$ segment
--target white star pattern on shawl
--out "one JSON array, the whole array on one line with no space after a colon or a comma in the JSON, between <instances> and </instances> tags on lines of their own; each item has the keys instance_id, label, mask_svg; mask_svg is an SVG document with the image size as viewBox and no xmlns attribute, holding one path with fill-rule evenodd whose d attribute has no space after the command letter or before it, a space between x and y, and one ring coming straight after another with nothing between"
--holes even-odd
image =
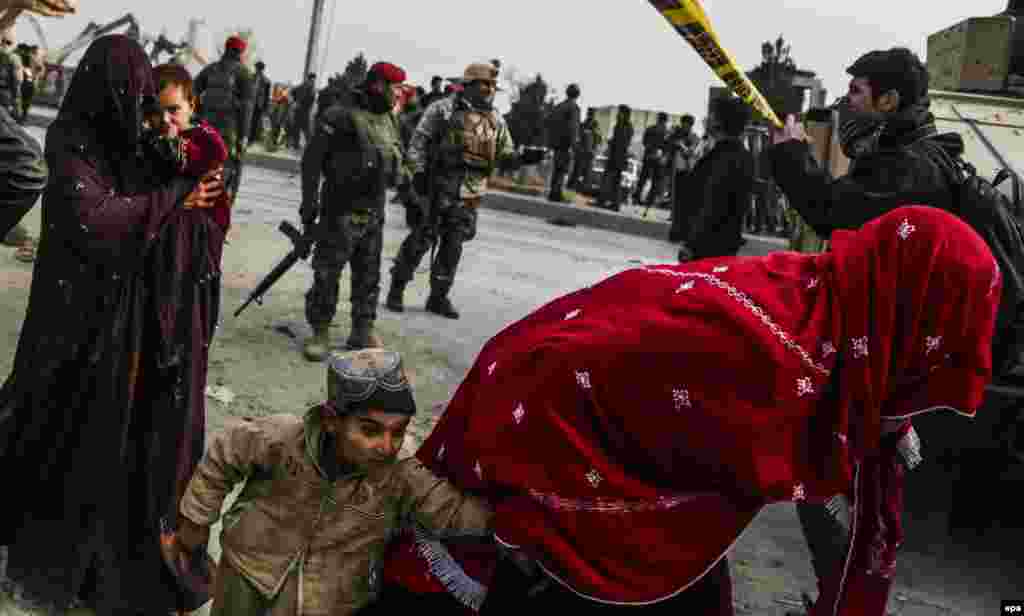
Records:
<instances>
[{"instance_id":1,"label":"white star pattern on shawl","mask_svg":"<svg viewBox=\"0 0 1024 616\"><path fill-rule=\"evenodd\" d=\"M599 472L595 469L591 469L585 476L587 480L592 486L592 487L597 488L603 480L603 478Z\"/></svg>"},{"instance_id":2,"label":"white star pattern on shawl","mask_svg":"<svg viewBox=\"0 0 1024 616\"><path fill-rule=\"evenodd\" d=\"M575 309L565 315L564 320L569 320L573 319L577 317L582 313L582 309Z\"/></svg>"},{"instance_id":3,"label":"white star pattern on shawl","mask_svg":"<svg viewBox=\"0 0 1024 616\"><path fill-rule=\"evenodd\" d=\"M575 374L578 385L583 389L591 389L590 375L588 371L576 371Z\"/></svg>"},{"instance_id":4,"label":"white star pattern on shawl","mask_svg":"<svg viewBox=\"0 0 1024 616\"><path fill-rule=\"evenodd\" d=\"M688 389L683 388L681 389L673 389L672 393L672 397L676 411L680 411L684 408L692 408L692 406L689 395Z\"/></svg>"},{"instance_id":5,"label":"white star pattern on shawl","mask_svg":"<svg viewBox=\"0 0 1024 616\"><path fill-rule=\"evenodd\" d=\"M497 362L492 362L487 368L489 376L493 375L497 365Z\"/></svg>"},{"instance_id":6,"label":"white star pattern on shawl","mask_svg":"<svg viewBox=\"0 0 1024 616\"><path fill-rule=\"evenodd\" d=\"M713 272L716 273L724 273L728 271L730 267L726 266L720 266L713 268Z\"/></svg>"},{"instance_id":7,"label":"white star pattern on shawl","mask_svg":"<svg viewBox=\"0 0 1024 616\"><path fill-rule=\"evenodd\" d=\"M444 460L443 459L445 454L446 448L446 447L443 443L442 445L439 449L436 457L438 461Z\"/></svg>"},{"instance_id":8,"label":"white star pattern on shawl","mask_svg":"<svg viewBox=\"0 0 1024 616\"><path fill-rule=\"evenodd\" d=\"M926 345L926 355L934 351L938 350L942 342L942 336L930 337L932 336L927 336L925 341Z\"/></svg>"},{"instance_id":9,"label":"white star pattern on shawl","mask_svg":"<svg viewBox=\"0 0 1024 616\"><path fill-rule=\"evenodd\" d=\"M516 424L520 424L522 421L526 413L524 407L520 402L517 406L513 412L513 417Z\"/></svg>"},{"instance_id":10,"label":"white star pattern on shawl","mask_svg":"<svg viewBox=\"0 0 1024 616\"><path fill-rule=\"evenodd\" d=\"M477 475L478 479L482 480L482 474L483 474L481 465L480 464L478 460L475 464L474 469L475 474Z\"/></svg>"},{"instance_id":11,"label":"white star pattern on shawl","mask_svg":"<svg viewBox=\"0 0 1024 616\"><path fill-rule=\"evenodd\" d=\"M817 277L811 277L808 282L807 285L807 290L812 289L817 287L819 283L819 278Z\"/></svg>"},{"instance_id":12,"label":"white star pattern on shawl","mask_svg":"<svg viewBox=\"0 0 1024 616\"><path fill-rule=\"evenodd\" d=\"M908 219L905 218L900 225L897 232L901 239L904 240L908 239L912 233L916 230L916 227L910 224Z\"/></svg>"},{"instance_id":13,"label":"white star pattern on shawl","mask_svg":"<svg viewBox=\"0 0 1024 616\"><path fill-rule=\"evenodd\" d=\"M683 283L677 288L676 293L679 293L685 291L691 290L694 286L695 282L691 280Z\"/></svg>"},{"instance_id":14,"label":"white star pattern on shawl","mask_svg":"<svg viewBox=\"0 0 1024 616\"><path fill-rule=\"evenodd\" d=\"M851 342L854 358L862 358L869 355L868 346L868 338L864 336L852 340Z\"/></svg>"},{"instance_id":15,"label":"white star pattern on shawl","mask_svg":"<svg viewBox=\"0 0 1024 616\"><path fill-rule=\"evenodd\" d=\"M794 486L792 500L797 501L802 501L806 499L806 495L805 488L804 484L799 483Z\"/></svg>"},{"instance_id":16,"label":"white star pattern on shawl","mask_svg":"<svg viewBox=\"0 0 1024 616\"><path fill-rule=\"evenodd\" d=\"M806 395L816 393L811 380L808 376L803 378L798 378L796 384L797 392L799 397L802 397Z\"/></svg>"},{"instance_id":17,"label":"white star pattern on shawl","mask_svg":"<svg viewBox=\"0 0 1024 616\"><path fill-rule=\"evenodd\" d=\"M992 294L997 286L1001 279L1001 271L997 262L993 261L994 269L993 276L991 280L989 290L989 294Z\"/></svg>"},{"instance_id":18,"label":"white star pattern on shawl","mask_svg":"<svg viewBox=\"0 0 1024 616\"><path fill-rule=\"evenodd\" d=\"M845 445L847 443L848 439L846 435L846 434L837 432L835 435L839 441Z\"/></svg>"},{"instance_id":19,"label":"white star pattern on shawl","mask_svg":"<svg viewBox=\"0 0 1024 616\"><path fill-rule=\"evenodd\" d=\"M829 357L831 354L835 354L837 352L833 344L829 341L822 342L821 349L822 357L825 358Z\"/></svg>"}]
</instances>

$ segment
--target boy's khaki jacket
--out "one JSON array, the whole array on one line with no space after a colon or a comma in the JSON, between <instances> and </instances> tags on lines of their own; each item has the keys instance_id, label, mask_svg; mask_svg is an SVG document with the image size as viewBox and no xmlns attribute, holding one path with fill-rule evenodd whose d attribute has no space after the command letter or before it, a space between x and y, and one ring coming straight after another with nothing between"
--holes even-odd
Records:
<instances>
[{"instance_id":1,"label":"boy's khaki jacket","mask_svg":"<svg viewBox=\"0 0 1024 616\"><path fill-rule=\"evenodd\" d=\"M297 575L299 605L296 613L350 614L373 601L380 587L382 559L387 542L405 522L412 521L441 536L487 534L492 513L483 500L466 495L410 457L379 473L354 472L330 482L319 465L322 431L317 408L303 418L286 414L236 422L214 438L190 482L179 507L182 515L198 525L211 525L218 520L223 502L235 483L248 480L240 496L224 517L221 538L223 557L266 598L274 598L291 575Z\"/></svg>"}]
</instances>

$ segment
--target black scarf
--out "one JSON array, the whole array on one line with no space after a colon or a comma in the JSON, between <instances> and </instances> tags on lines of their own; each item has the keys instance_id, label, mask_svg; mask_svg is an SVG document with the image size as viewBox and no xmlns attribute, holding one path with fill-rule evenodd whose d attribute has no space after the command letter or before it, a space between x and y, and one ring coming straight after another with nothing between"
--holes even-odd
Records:
<instances>
[{"instance_id":1,"label":"black scarf","mask_svg":"<svg viewBox=\"0 0 1024 616\"><path fill-rule=\"evenodd\" d=\"M898 112L888 114L856 112L845 108L841 108L839 136L843 153L853 161L871 155L880 150L903 148L921 139L937 134L934 117L929 110L930 104L928 97L923 97L920 101Z\"/></svg>"}]
</instances>

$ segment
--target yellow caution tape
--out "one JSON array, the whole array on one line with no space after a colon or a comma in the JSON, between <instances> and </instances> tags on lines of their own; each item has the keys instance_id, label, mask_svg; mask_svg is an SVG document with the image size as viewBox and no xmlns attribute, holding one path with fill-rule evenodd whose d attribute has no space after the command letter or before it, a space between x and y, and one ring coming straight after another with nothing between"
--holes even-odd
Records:
<instances>
[{"instance_id":1,"label":"yellow caution tape","mask_svg":"<svg viewBox=\"0 0 1024 616\"><path fill-rule=\"evenodd\" d=\"M684 37L724 83L743 100L780 129L783 125L762 94L739 67L725 48L721 45L699 0L649 0L650 4L659 11L678 33Z\"/></svg>"}]
</instances>

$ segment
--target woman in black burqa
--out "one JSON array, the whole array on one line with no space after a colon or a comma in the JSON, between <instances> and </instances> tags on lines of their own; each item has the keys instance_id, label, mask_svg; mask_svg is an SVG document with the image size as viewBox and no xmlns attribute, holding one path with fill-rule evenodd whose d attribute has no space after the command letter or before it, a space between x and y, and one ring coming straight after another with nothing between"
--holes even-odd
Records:
<instances>
[{"instance_id":1,"label":"woman in black burqa","mask_svg":"<svg viewBox=\"0 0 1024 616\"><path fill-rule=\"evenodd\" d=\"M156 96L150 63L140 45L123 35L100 37L84 54L55 122L48 129L44 153L51 173L42 201L42 234L27 308L12 372L0 392L0 465L4 479L0 510L0 546L8 546L7 572L0 577L14 596L29 604L62 607L82 602L100 614L153 614L194 608L195 597L180 587L162 561L159 545L161 529L174 529L179 499L204 447L204 395L208 349L218 315L221 230L199 208L211 207L224 186L213 173L199 180L162 174L141 148L143 112Z\"/></svg>"}]
</instances>

